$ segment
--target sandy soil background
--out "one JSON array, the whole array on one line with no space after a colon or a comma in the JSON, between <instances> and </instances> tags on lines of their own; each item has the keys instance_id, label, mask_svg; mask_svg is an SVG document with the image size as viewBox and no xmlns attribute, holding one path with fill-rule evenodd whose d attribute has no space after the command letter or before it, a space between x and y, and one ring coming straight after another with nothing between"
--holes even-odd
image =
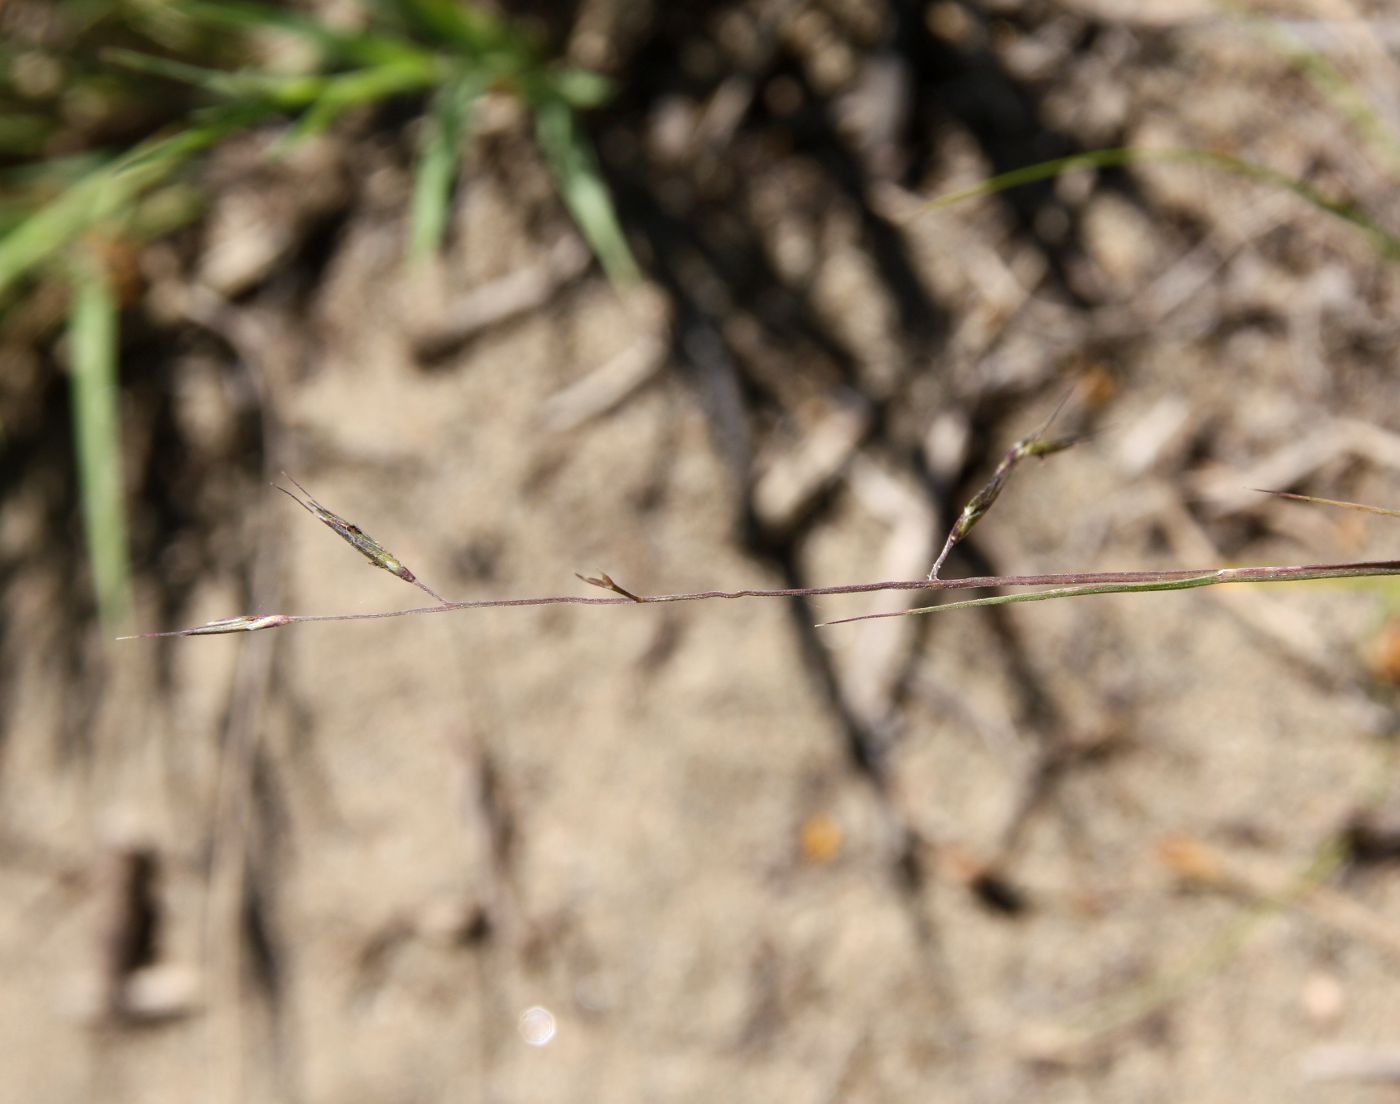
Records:
<instances>
[{"instance_id":1,"label":"sandy soil background","mask_svg":"<svg viewBox=\"0 0 1400 1104\"><path fill-rule=\"evenodd\" d=\"M910 593L658 606L500 609L114 646L93 621L81 559L62 374L44 347L27 359L11 346L0 547L4 563L3 742L0 746L0 1097L30 1101L1040 1100L1373 1101L1393 1092L1400 1035L1394 592L1379 581L1114 597L822 628L818 619L910 605ZM274 160L261 132L220 151L206 169L212 209L198 229L147 251L124 329L124 414L141 632L243 613L385 611L422 603L266 485L284 469L452 598L596 593L573 577L602 571L639 593L918 578L1003 451L1051 415L1085 442L1023 470L945 575L1386 558L1394 522L1262 499L1255 486L1396 505L1398 272L1372 238L1283 190L1200 165L1146 162L931 211L920 200L1043 158L1114 145L1214 147L1270 165L1397 224L1395 145L1370 139L1280 44L1279 27L1335 65L1389 126L1400 82L1385 5L1301 4L1260 25L1202 3L755 3L581 7L566 48L623 78L620 97L589 122L648 283L619 295L587 261L516 111L489 112L441 265L410 275L401 264L409 136L377 116ZM553 1041L528 1046L520 1017L537 1005L554 1017Z\"/></svg>"}]
</instances>

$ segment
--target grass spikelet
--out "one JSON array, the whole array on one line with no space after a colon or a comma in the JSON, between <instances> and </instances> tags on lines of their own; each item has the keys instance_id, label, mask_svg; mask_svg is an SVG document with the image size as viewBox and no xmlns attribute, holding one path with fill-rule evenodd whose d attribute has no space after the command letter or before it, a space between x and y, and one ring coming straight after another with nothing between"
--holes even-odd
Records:
<instances>
[{"instance_id":1,"label":"grass spikelet","mask_svg":"<svg viewBox=\"0 0 1400 1104\"><path fill-rule=\"evenodd\" d=\"M286 495L335 532L374 565L383 569L426 592L443 605L448 605L448 601L423 582L395 556L359 527L322 506L296 479L283 472L284 476L292 482L305 498L301 498L290 490L274 484L275 488Z\"/></svg>"}]
</instances>

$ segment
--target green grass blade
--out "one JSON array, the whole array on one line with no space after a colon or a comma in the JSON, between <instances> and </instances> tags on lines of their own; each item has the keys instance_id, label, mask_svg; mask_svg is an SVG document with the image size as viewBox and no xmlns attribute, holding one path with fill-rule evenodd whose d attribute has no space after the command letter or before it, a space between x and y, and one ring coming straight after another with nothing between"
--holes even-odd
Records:
<instances>
[{"instance_id":1,"label":"green grass blade","mask_svg":"<svg viewBox=\"0 0 1400 1104\"><path fill-rule=\"evenodd\" d=\"M334 58L373 65L394 62L421 55L422 51L412 44L391 36L363 31L352 32L335 30L321 21L284 8L219 0L186 0L176 5L176 10L197 22L240 28L257 32L276 31L296 36L312 43Z\"/></svg>"},{"instance_id":2,"label":"green grass blade","mask_svg":"<svg viewBox=\"0 0 1400 1104\"><path fill-rule=\"evenodd\" d=\"M289 75L243 71L231 72L193 65L126 50L112 49L105 55L111 62L139 72L185 83L219 97L246 105L252 101L264 100L282 110L296 110L324 99L336 91L338 78L316 75L293 74ZM416 55L393 65L414 64L427 65Z\"/></svg>"},{"instance_id":3,"label":"green grass blade","mask_svg":"<svg viewBox=\"0 0 1400 1104\"><path fill-rule=\"evenodd\" d=\"M95 168L0 238L0 300L28 274L66 250L79 236L94 225L126 214L135 200L192 157L273 110L266 104L227 109L208 116L199 124L172 136L145 142L124 157Z\"/></svg>"},{"instance_id":4,"label":"green grass blade","mask_svg":"<svg viewBox=\"0 0 1400 1104\"><path fill-rule=\"evenodd\" d=\"M295 138L306 138L322 133L345 111L363 105L376 103L397 96L420 92L438 84L442 78L441 65L433 57L422 55L335 76L325 81L323 90L297 126Z\"/></svg>"},{"instance_id":5,"label":"green grass blade","mask_svg":"<svg viewBox=\"0 0 1400 1104\"><path fill-rule=\"evenodd\" d=\"M574 112L561 99L549 98L536 104L536 134L554 174L559 191L574 220L614 285L623 286L639 281L640 273L624 235L608 189L601 176L594 153L583 134L578 129Z\"/></svg>"},{"instance_id":6,"label":"green grass blade","mask_svg":"<svg viewBox=\"0 0 1400 1104\"><path fill-rule=\"evenodd\" d=\"M1328 197L1305 181L1291 177L1265 166L1223 154L1201 151L1207 153L1205 161L1227 171L1290 191L1300 198L1327 214L1353 225L1366 232L1380 252L1391 262L1400 262L1400 238L1382 226L1354 205Z\"/></svg>"},{"instance_id":7,"label":"green grass blade","mask_svg":"<svg viewBox=\"0 0 1400 1104\"><path fill-rule=\"evenodd\" d=\"M998 595L980 599L973 599L910 610L910 613L930 613L982 607L1033 602L1093 595L1183 590L1219 584L1223 581L1217 572L1186 579L1155 582L1142 582L1115 584L1093 584L1076 587L1053 588L1049 590L1008 595Z\"/></svg>"},{"instance_id":8,"label":"green grass blade","mask_svg":"<svg viewBox=\"0 0 1400 1104\"><path fill-rule=\"evenodd\" d=\"M99 615L104 625L113 629L123 621L130 607L130 573L123 494L117 376L118 312L114 292L95 259L87 256L75 263L68 326L71 402L85 538Z\"/></svg>"},{"instance_id":9,"label":"green grass blade","mask_svg":"<svg viewBox=\"0 0 1400 1104\"><path fill-rule=\"evenodd\" d=\"M426 38L453 44L470 55L480 57L489 53L504 53L512 59L514 69L530 68L535 61L533 50L524 37L482 6L457 0L390 0L391 6Z\"/></svg>"},{"instance_id":10,"label":"green grass blade","mask_svg":"<svg viewBox=\"0 0 1400 1104\"><path fill-rule=\"evenodd\" d=\"M140 74L154 76L190 85L220 96L234 96L247 94L252 90L248 80L238 74L121 48L111 48L103 52L104 60ZM254 82L261 78L253 77Z\"/></svg>"},{"instance_id":11,"label":"green grass blade","mask_svg":"<svg viewBox=\"0 0 1400 1104\"><path fill-rule=\"evenodd\" d=\"M563 67L548 73L541 80L548 90L576 110L586 110L600 106L612 97L614 90L614 82L601 74L575 67Z\"/></svg>"},{"instance_id":12,"label":"green grass blade","mask_svg":"<svg viewBox=\"0 0 1400 1104\"><path fill-rule=\"evenodd\" d=\"M1373 561L1364 563L1298 565L1283 567L1256 567L1222 568L1183 577L1134 578L1121 581L1105 580L1060 586L1026 593L1006 594L929 606L852 616L821 623L820 627L891 618L949 612L968 609L1098 595L1184 590L1218 585L1274 583L1354 579L1400 576L1400 561ZM990 579L978 582L980 586L1003 585L1003 580ZM1009 585L1032 585L1024 578ZM1160 574L1175 576L1177 572L1164 572Z\"/></svg>"},{"instance_id":13,"label":"green grass blade","mask_svg":"<svg viewBox=\"0 0 1400 1104\"><path fill-rule=\"evenodd\" d=\"M50 195L72 184L109 161L108 157L92 150L77 153L55 156L39 161L17 164L0 172L0 186L7 194L35 191L42 195Z\"/></svg>"},{"instance_id":14,"label":"green grass blade","mask_svg":"<svg viewBox=\"0 0 1400 1104\"><path fill-rule=\"evenodd\" d=\"M1091 151L1050 160L995 176L968 188L932 198L922 205L921 211L940 209L968 200L998 193L1072 172L1099 168L1124 167L1140 163L1177 161L1202 164L1290 191L1311 205L1366 232L1389 260L1400 262L1400 238L1350 204L1332 199L1305 182L1259 164L1211 150L1190 148L1152 149L1126 147Z\"/></svg>"},{"instance_id":15,"label":"green grass blade","mask_svg":"<svg viewBox=\"0 0 1400 1104\"><path fill-rule=\"evenodd\" d=\"M1391 175L1400 175L1400 141L1379 112L1356 85L1323 53L1309 46L1278 22L1243 12L1246 23L1251 23L1282 52L1287 55L1288 59L1349 122L1383 160Z\"/></svg>"},{"instance_id":16,"label":"green grass blade","mask_svg":"<svg viewBox=\"0 0 1400 1104\"><path fill-rule=\"evenodd\" d=\"M417 262L436 253L443 241L450 211L451 197L471 122L472 104L480 90L478 82L470 78L459 78L450 82L438 91L426 120L423 146L415 175L410 214L409 258Z\"/></svg>"},{"instance_id":17,"label":"green grass blade","mask_svg":"<svg viewBox=\"0 0 1400 1104\"><path fill-rule=\"evenodd\" d=\"M124 177L117 175L110 166L98 170L54 199L14 227L0 241L0 297L4 296L22 277L66 248L87 228L119 211L164 171L162 163L156 160L144 171L138 170Z\"/></svg>"},{"instance_id":18,"label":"green grass blade","mask_svg":"<svg viewBox=\"0 0 1400 1104\"><path fill-rule=\"evenodd\" d=\"M1215 572L1185 579L1152 582L1104 583L1054 588L1035 592L1000 595L915 608L883 614L865 615L825 622L817 627L822 627L885 617L912 616L1013 604L1037 602L1094 595L1182 590L1214 585L1228 581Z\"/></svg>"}]
</instances>

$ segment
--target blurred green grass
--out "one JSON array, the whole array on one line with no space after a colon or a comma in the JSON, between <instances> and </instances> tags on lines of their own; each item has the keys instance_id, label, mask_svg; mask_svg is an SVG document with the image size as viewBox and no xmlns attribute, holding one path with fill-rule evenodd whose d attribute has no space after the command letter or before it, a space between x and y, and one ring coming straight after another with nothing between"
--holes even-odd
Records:
<instances>
[{"instance_id":1,"label":"blurred green grass","mask_svg":"<svg viewBox=\"0 0 1400 1104\"><path fill-rule=\"evenodd\" d=\"M68 348L82 512L97 604L103 623L116 624L129 606L130 580L122 490L118 396L119 302L94 237L138 244L169 231L198 210L193 203L149 206L159 189L176 183L199 157L234 136L270 122L295 121L288 142L323 133L350 110L415 96L425 105L405 243L409 258L420 261L442 249L455 188L470 147L474 110L487 93L513 94L527 107L562 201L610 279L624 285L640 275L577 113L605 101L610 90L603 78L548 57L528 30L482 7L445 0L368 0L359 29L337 28L292 7L205 0L146 6L107 0L60 0L47 8L53 22L44 41L0 44L0 323L27 295L55 282L68 288ZM289 72L273 68L257 45L277 36L303 46Z\"/></svg>"},{"instance_id":2,"label":"blurred green grass","mask_svg":"<svg viewBox=\"0 0 1400 1104\"><path fill-rule=\"evenodd\" d=\"M71 367L70 393L84 530L99 615L104 626L119 627L130 610L130 575L121 465L119 391L117 374L118 334L118 307L116 296L96 250L82 250L73 258L71 304L68 314L68 336Z\"/></svg>"}]
</instances>

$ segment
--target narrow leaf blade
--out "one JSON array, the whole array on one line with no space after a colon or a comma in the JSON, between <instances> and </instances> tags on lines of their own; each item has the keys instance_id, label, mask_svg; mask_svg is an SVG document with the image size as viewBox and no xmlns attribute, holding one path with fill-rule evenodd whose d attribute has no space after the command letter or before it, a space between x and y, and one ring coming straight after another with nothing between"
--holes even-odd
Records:
<instances>
[{"instance_id":1,"label":"narrow leaf blade","mask_svg":"<svg viewBox=\"0 0 1400 1104\"><path fill-rule=\"evenodd\" d=\"M473 103L479 93L479 84L466 77L453 80L438 91L426 120L423 146L416 171L410 213L409 257L418 262L441 249L449 217L452 193L458 174L464 146L470 130Z\"/></svg>"},{"instance_id":2,"label":"narrow leaf blade","mask_svg":"<svg viewBox=\"0 0 1400 1104\"><path fill-rule=\"evenodd\" d=\"M620 287L636 283L640 278L640 272L626 240L609 191L603 180L593 151L584 135L579 131L573 111L562 100L551 98L536 105L536 130L538 139L554 174L560 193L574 220L613 283Z\"/></svg>"},{"instance_id":3,"label":"narrow leaf blade","mask_svg":"<svg viewBox=\"0 0 1400 1104\"><path fill-rule=\"evenodd\" d=\"M123 507L117 371L118 315L116 298L95 257L80 257L74 268L68 332L71 367L71 400L85 536L99 615L108 627L123 621L130 607L130 573L125 512Z\"/></svg>"}]
</instances>

